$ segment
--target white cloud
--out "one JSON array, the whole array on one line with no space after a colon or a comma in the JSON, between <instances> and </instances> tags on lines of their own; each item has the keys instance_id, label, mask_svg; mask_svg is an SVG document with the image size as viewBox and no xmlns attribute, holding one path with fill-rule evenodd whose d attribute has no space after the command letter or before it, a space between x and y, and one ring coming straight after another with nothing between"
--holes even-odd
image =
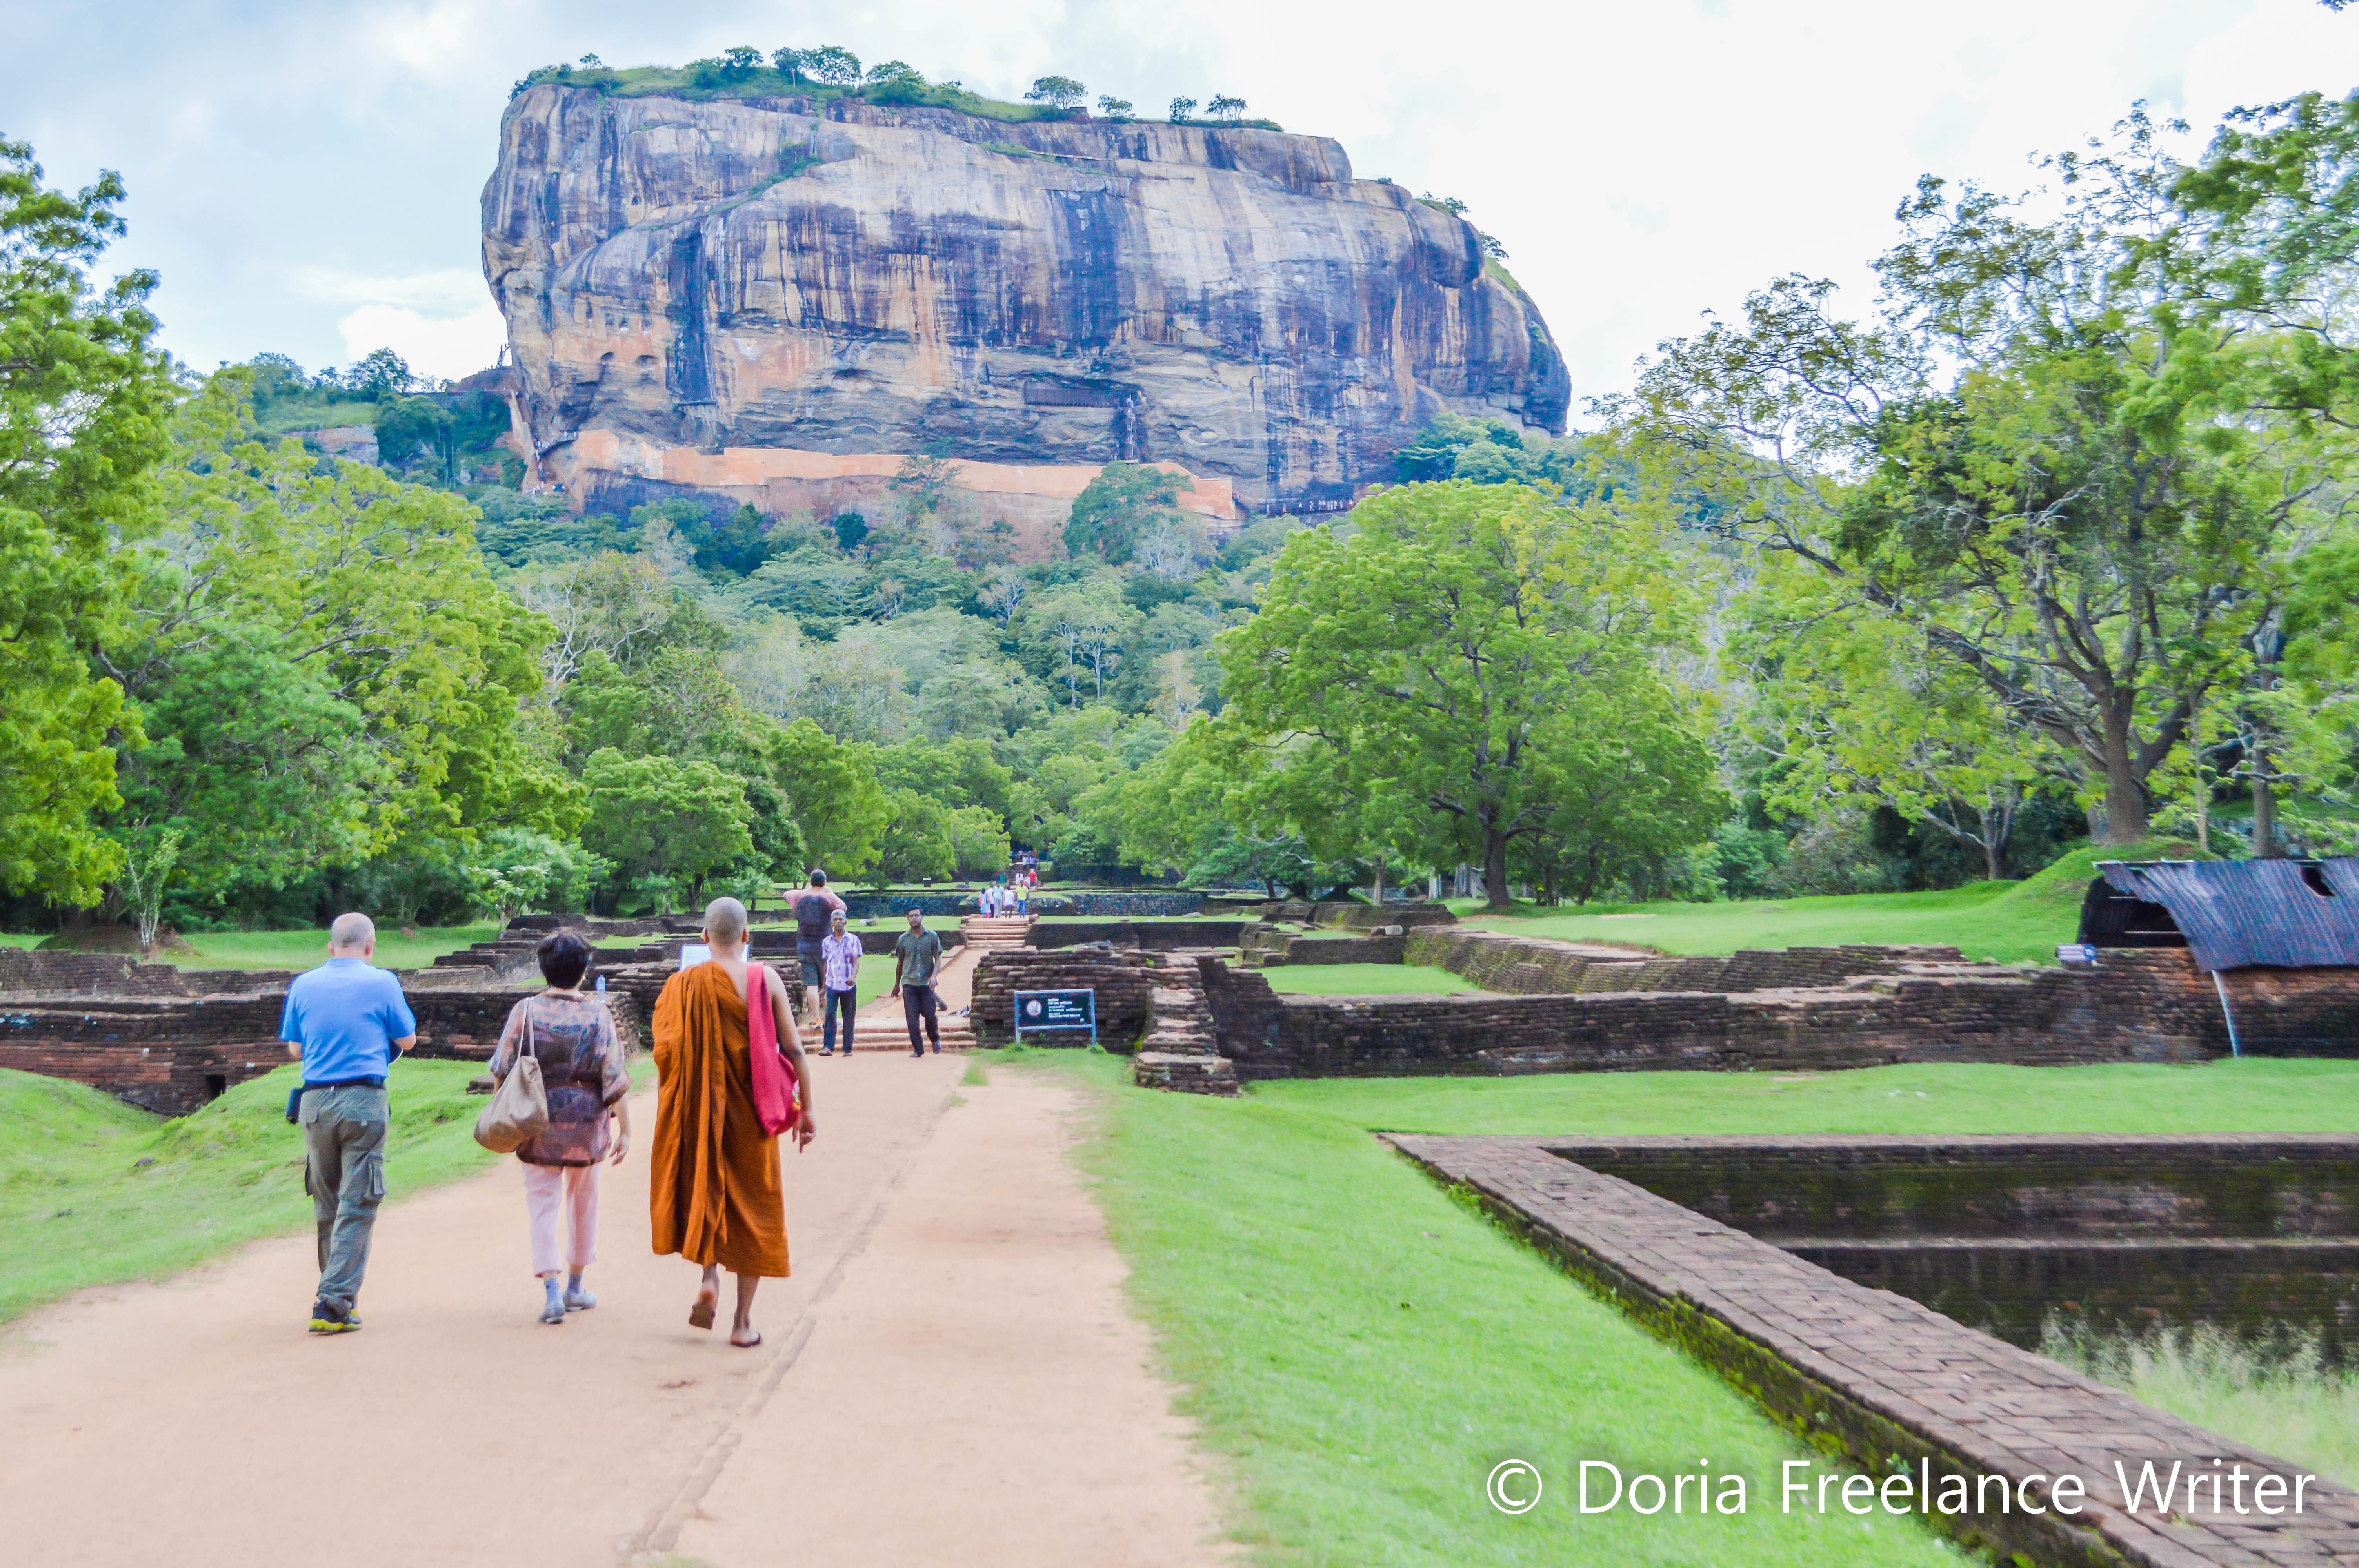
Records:
<instances>
[{"instance_id":1,"label":"white cloud","mask_svg":"<svg viewBox=\"0 0 2359 1568\"><path fill-rule=\"evenodd\" d=\"M473 269L449 268L397 276L371 276L331 265L301 265L290 269L289 279L294 290L304 298L332 305L392 305L433 311L446 316L463 312L484 303L488 292L481 273Z\"/></svg>"},{"instance_id":2,"label":"white cloud","mask_svg":"<svg viewBox=\"0 0 2359 1568\"><path fill-rule=\"evenodd\" d=\"M344 340L347 361L355 361L379 347L390 347L419 373L452 380L494 365L506 339L505 322L495 306L486 300L461 316L430 316L405 306L369 304L342 318L336 324Z\"/></svg>"}]
</instances>

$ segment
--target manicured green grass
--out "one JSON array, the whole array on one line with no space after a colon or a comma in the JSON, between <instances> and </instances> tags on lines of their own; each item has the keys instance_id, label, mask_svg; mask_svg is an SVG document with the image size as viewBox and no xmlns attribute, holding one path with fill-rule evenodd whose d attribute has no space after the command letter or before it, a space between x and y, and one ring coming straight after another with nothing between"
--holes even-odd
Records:
<instances>
[{"instance_id":1,"label":"manicured green grass","mask_svg":"<svg viewBox=\"0 0 2359 1568\"><path fill-rule=\"evenodd\" d=\"M1364 963L1327 965L1282 965L1253 971L1263 975L1277 992L1295 994L1341 996L1479 993L1480 988L1445 969L1435 967Z\"/></svg>"},{"instance_id":2,"label":"manicured green grass","mask_svg":"<svg viewBox=\"0 0 2359 1568\"><path fill-rule=\"evenodd\" d=\"M1514 917L1484 916L1479 901L1451 901L1451 907L1473 923L1525 935L1645 946L1669 954L1725 954L1740 950L1856 943L1952 945L1971 958L2053 963L2055 945L2076 939L2079 910L2096 860L2192 856L2189 846L2157 842L2131 848L2077 849L2034 877L2020 882L1982 882L1950 891L1702 903L1667 903L1591 906L1575 914L1520 904Z\"/></svg>"},{"instance_id":3,"label":"manicured green grass","mask_svg":"<svg viewBox=\"0 0 2359 1568\"><path fill-rule=\"evenodd\" d=\"M327 931L321 930L198 933L187 937L190 947L158 955L185 968L310 969L326 960ZM403 968L429 967L436 957L497 936L505 924L495 920L457 926L418 928L416 936L405 936L397 929L380 925L374 964L383 968Z\"/></svg>"},{"instance_id":4,"label":"manicured green grass","mask_svg":"<svg viewBox=\"0 0 2359 1568\"><path fill-rule=\"evenodd\" d=\"M189 1117L166 1120L81 1085L0 1069L0 1324L85 1286L164 1277L257 1237L303 1231L312 1224L310 1201L303 1190L301 1138L282 1118L293 1065L240 1086ZM391 1198L473 1173L495 1158L473 1141L473 1124L483 1102L463 1092L479 1064L411 1060L395 1067L386 1168Z\"/></svg>"},{"instance_id":5,"label":"manicured green grass","mask_svg":"<svg viewBox=\"0 0 2359 1568\"><path fill-rule=\"evenodd\" d=\"M2359 1483L2359 1372L2325 1368L2314 1341L2288 1355L2257 1355L2254 1347L2213 1330L2199 1329L2190 1332L2167 1331L2137 1337L2082 1338L2051 1333L2042 1346L2043 1353L2208 1430L2224 1433L2351 1485Z\"/></svg>"},{"instance_id":6,"label":"manicured green grass","mask_svg":"<svg viewBox=\"0 0 2359 1568\"><path fill-rule=\"evenodd\" d=\"M1131 1288L1206 1444L1232 1463L1241 1504L1236 1531L1264 1561L1308 1565L1668 1564L1756 1567L1962 1563L1963 1556L1907 1519L1781 1514L1775 1499L1778 1462L1811 1455L1709 1370L1651 1337L1345 1120L1258 1096L1232 1100L1119 1089L1126 1064L1093 1052L1010 1052L1006 1060L1089 1083L1102 1109L1098 1132L1082 1152L1117 1244L1132 1265ZM1748 1512L1685 1515L1579 1514L1573 1498L1578 1465L1584 1458L1610 1459L1627 1472L1736 1474L1747 1482ZM1486 1475L1509 1458L1535 1464L1548 1489L1530 1513L1505 1516L1484 1500Z\"/></svg>"},{"instance_id":7,"label":"manicured green grass","mask_svg":"<svg viewBox=\"0 0 2359 1568\"><path fill-rule=\"evenodd\" d=\"M1518 1135L1725 1134L2180 1133L2217 1131L2359 1132L2359 1062L2245 1058L2199 1065L2111 1065L2078 1067L1919 1065L1810 1074L1678 1072L1541 1075L1509 1078L1440 1077L1340 1078L1266 1083L1254 1087L1252 1098L1372 1129L1450 1134Z\"/></svg>"}]
</instances>

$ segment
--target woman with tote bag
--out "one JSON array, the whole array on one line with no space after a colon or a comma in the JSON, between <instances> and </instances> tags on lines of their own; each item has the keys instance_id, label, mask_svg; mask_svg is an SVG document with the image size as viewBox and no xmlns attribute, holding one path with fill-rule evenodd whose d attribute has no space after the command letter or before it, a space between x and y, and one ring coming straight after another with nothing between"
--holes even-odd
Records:
<instances>
[{"instance_id":1,"label":"woman with tote bag","mask_svg":"<svg viewBox=\"0 0 2359 1568\"><path fill-rule=\"evenodd\" d=\"M547 1122L514 1149L524 1166L533 1268L546 1288L540 1322L560 1325L569 1312L594 1308L597 1298L582 1285L582 1272L595 1259L600 1162L622 1162L629 1149L628 1077L611 1014L602 999L583 991L594 952L581 935L561 929L541 941L536 952L548 989L517 1003L507 1019L491 1065L496 1091L484 1120L528 1098L529 1084L512 1095L509 1076L527 1080L537 1063ZM527 1114L511 1119L519 1126L531 1125ZM478 1139L493 1143L479 1122ZM610 1123L619 1123L619 1134L610 1136Z\"/></svg>"}]
</instances>

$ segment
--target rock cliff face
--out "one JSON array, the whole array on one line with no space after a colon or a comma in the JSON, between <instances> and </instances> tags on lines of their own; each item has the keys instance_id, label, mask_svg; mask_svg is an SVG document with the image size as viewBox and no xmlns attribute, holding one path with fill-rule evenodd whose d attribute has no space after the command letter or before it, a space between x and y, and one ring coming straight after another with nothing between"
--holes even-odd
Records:
<instances>
[{"instance_id":1,"label":"rock cliff face","mask_svg":"<svg viewBox=\"0 0 2359 1568\"><path fill-rule=\"evenodd\" d=\"M1200 477L1196 511L1305 510L1389 476L1388 455L1432 414L1448 408L1560 434L1569 380L1536 305L1480 255L1473 229L1386 182L1357 180L1335 141L1269 132L1084 121L1012 124L941 110L788 98L692 102L540 85L516 98L503 122L501 159L483 195L485 271L509 327L516 430L545 478L585 502L678 486L719 491L777 509L857 503L914 452L940 451L962 463L964 486L1038 525L1053 520L1098 464L1115 460L1169 462Z\"/></svg>"}]
</instances>

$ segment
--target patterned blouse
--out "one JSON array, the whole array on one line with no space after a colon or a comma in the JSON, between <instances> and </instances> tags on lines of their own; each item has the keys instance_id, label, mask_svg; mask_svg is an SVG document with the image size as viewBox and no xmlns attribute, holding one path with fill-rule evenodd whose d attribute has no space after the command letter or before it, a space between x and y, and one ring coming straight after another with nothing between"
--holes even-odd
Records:
<instances>
[{"instance_id":1,"label":"patterned blouse","mask_svg":"<svg viewBox=\"0 0 2359 1568\"><path fill-rule=\"evenodd\" d=\"M504 1078L515 1063L528 1022L549 1104L549 1126L517 1150L522 1162L544 1166L583 1166L596 1163L610 1152L610 1107L628 1091L628 1077L613 1020L602 998L592 993L550 991L526 997L511 1010L489 1067L495 1079Z\"/></svg>"}]
</instances>

